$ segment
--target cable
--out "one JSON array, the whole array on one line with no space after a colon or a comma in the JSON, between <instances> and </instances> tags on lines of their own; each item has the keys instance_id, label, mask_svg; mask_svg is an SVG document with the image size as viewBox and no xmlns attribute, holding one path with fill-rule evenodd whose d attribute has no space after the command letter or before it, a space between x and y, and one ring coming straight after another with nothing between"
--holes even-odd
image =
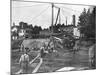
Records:
<instances>
[{"instance_id":1,"label":"cable","mask_svg":"<svg viewBox=\"0 0 100 75\"><path fill-rule=\"evenodd\" d=\"M63 11L61 11L64 18L67 18L65 17L63 12L64 12L62 8L61 10Z\"/></svg>"},{"instance_id":2,"label":"cable","mask_svg":"<svg viewBox=\"0 0 100 75\"><path fill-rule=\"evenodd\" d=\"M49 7L49 5L47 8L42 11L37 15L34 17L33 17L31 21L34 19L36 20L39 16L43 14Z\"/></svg>"},{"instance_id":3,"label":"cable","mask_svg":"<svg viewBox=\"0 0 100 75\"><path fill-rule=\"evenodd\" d=\"M38 6L39 5L39 6L44 4L35 4L35 5L28 6L24 6L14 7L12 8L17 8L28 7Z\"/></svg>"},{"instance_id":4,"label":"cable","mask_svg":"<svg viewBox=\"0 0 100 75\"><path fill-rule=\"evenodd\" d=\"M81 11L74 10L70 8L62 6L60 7L64 8L68 10L68 9L72 11L80 13L79 12Z\"/></svg>"},{"instance_id":5,"label":"cable","mask_svg":"<svg viewBox=\"0 0 100 75\"><path fill-rule=\"evenodd\" d=\"M61 8L62 18L63 16L63 20L66 24L66 18L69 18L68 17L68 16L64 14L64 10L62 9ZM72 14L67 14L70 15ZM67 20L68 20L69 19L67 19Z\"/></svg>"},{"instance_id":6,"label":"cable","mask_svg":"<svg viewBox=\"0 0 100 75\"><path fill-rule=\"evenodd\" d=\"M94 5L81 4L78 4L74 3L76 4L67 3L63 3L51 2L39 1L34 1L22 0L12 0L10 1L22 2L28 2L41 3L46 3L51 4L52 3L57 4L70 5L74 5L87 6L96 6Z\"/></svg>"},{"instance_id":7,"label":"cable","mask_svg":"<svg viewBox=\"0 0 100 75\"><path fill-rule=\"evenodd\" d=\"M32 1L28 0L30 1L26 0L13 0L11 1L22 2L29 2L33 3L31 2L36 3L45 3L50 4L54 2L50 2L38 1Z\"/></svg>"},{"instance_id":8,"label":"cable","mask_svg":"<svg viewBox=\"0 0 100 75\"><path fill-rule=\"evenodd\" d=\"M79 12L81 11L74 10L72 9L67 7L61 6L60 7L55 5L55 6L59 8L63 8L69 10L76 12L80 13Z\"/></svg>"}]
</instances>

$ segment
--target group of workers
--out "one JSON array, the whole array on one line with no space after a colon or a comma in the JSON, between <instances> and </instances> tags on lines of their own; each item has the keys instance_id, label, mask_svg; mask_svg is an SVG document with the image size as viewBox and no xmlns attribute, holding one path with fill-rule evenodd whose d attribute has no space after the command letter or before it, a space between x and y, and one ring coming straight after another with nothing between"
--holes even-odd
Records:
<instances>
[{"instance_id":1,"label":"group of workers","mask_svg":"<svg viewBox=\"0 0 100 75\"><path fill-rule=\"evenodd\" d=\"M33 61L34 61L39 58L40 59L42 59L43 61L43 58L47 55L45 54L49 53L53 51L53 48L51 48L49 49L48 47L48 50L44 48L46 47L41 47L38 53L37 57L30 61L28 51L29 53L29 48L25 48L23 45L21 49L22 49L21 52L22 50L22 54L19 60L20 68L21 68L21 72L19 73L26 73L24 74L28 73L29 65L33 63Z\"/></svg>"}]
</instances>

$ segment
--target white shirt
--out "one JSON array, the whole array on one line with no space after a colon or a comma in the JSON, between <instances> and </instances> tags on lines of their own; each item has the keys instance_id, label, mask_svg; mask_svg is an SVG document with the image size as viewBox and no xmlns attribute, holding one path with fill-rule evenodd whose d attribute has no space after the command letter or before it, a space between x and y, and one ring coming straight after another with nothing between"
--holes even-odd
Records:
<instances>
[{"instance_id":1,"label":"white shirt","mask_svg":"<svg viewBox=\"0 0 100 75\"><path fill-rule=\"evenodd\" d=\"M29 61L29 56L27 54L23 54L22 56L21 54L21 57L19 61L20 62L25 61Z\"/></svg>"}]
</instances>

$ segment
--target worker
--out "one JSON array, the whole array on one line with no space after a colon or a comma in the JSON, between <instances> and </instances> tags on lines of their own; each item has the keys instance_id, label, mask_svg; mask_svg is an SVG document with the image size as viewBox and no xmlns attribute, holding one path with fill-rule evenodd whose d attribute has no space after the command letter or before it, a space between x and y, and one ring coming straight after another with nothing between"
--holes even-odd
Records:
<instances>
[{"instance_id":1,"label":"worker","mask_svg":"<svg viewBox=\"0 0 100 75\"><path fill-rule=\"evenodd\" d=\"M44 58L46 55L47 52L48 54L47 50L46 52L44 47L41 47L40 50L40 58Z\"/></svg>"},{"instance_id":2,"label":"worker","mask_svg":"<svg viewBox=\"0 0 100 75\"><path fill-rule=\"evenodd\" d=\"M20 68L22 69L22 73L26 73L25 74L28 72L29 60L29 55L27 53L28 48L25 48L24 52L23 53L20 58L19 62L20 64Z\"/></svg>"}]
</instances>

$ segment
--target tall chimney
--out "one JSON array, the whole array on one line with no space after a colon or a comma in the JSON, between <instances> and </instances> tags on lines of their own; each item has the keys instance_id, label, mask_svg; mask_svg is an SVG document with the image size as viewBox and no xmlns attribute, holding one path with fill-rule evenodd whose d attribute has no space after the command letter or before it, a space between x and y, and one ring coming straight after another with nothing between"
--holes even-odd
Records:
<instances>
[{"instance_id":1,"label":"tall chimney","mask_svg":"<svg viewBox=\"0 0 100 75\"><path fill-rule=\"evenodd\" d=\"M71 16L73 17L73 26L75 26L76 20L76 19L75 15Z\"/></svg>"},{"instance_id":2,"label":"tall chimney","mask_svg":"<svg viewBox=\"0 0 100 75\"><path fill-rule=\"evenodd\" d=\"M66 27L67 25L67 16L66 18Z\"/></svg>"}]
</instances>

